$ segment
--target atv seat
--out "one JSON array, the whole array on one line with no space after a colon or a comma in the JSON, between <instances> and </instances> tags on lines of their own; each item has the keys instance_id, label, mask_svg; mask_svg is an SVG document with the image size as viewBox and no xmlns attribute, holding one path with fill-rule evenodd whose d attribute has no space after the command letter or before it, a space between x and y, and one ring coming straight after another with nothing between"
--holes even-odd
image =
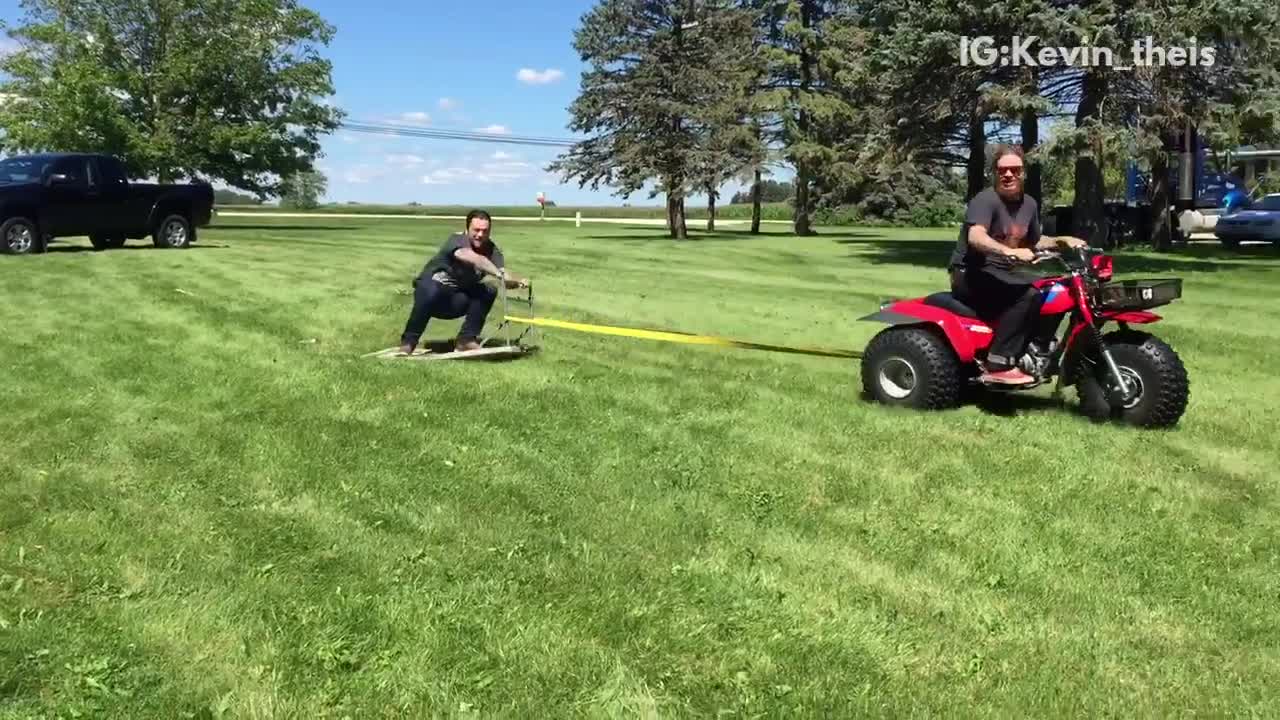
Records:
<instances>
[{"instance_id":1,"label":"atv seat","mask_svg":"<svg viewBox=\"0 0 1280 720\"><path fill-rule=\"evenodd\" d=\"M976 319L980 319L976 311L958 299L950 292L937 292L926 297L923 301L925 304L940 308L964 317Z\"/></svg>"}]
</instances>

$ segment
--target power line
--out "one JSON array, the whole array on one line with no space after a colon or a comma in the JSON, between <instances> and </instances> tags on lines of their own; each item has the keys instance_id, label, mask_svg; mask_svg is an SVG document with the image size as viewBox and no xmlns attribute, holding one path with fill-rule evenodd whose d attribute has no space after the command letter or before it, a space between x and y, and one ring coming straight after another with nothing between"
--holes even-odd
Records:
<instances>
[{"instance_id":1,"label":"power line","mask_svg":"<svg viewBox=\"0 0 1280 720\"><path fill-rule=\"evenodd\" d=\"M350 132L406 137L423 139L452 140L551 147L571 147L575 144L573 140L558 138L501 134L482 131L473 131L440 129L371 122L351 121L339 124L341 128Z\"/></svg>"}]
</instances>

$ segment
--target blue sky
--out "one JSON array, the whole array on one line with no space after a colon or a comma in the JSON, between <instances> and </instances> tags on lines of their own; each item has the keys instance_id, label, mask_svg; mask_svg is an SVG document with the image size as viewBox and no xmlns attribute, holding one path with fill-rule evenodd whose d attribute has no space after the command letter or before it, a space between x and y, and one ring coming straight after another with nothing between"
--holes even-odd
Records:
<instances>
[{"instance_id":1,"label":"blue sky","mask_svg":"<svg viewBox=\"0 0 1280 720\"><path fill-rule=\"evenodd\" d=\"M532 3L497 0L469 0L462 2L303 0L303 4L321 14L338 31L326 54L334 64L335 103L347 110L349 120L413 124L442 129L480 130L529 136L570 137L568 107L576 96L582 65L571 44L574 30L593 3L585 0ZM320 166L329 179L329 201L489 204L535 204L539 190L559 204L619 204L623 201L604 190L578 189L576 182L566 184L542 170L561 150L555 148L448 140L431 140L338 132L326 139ZM0 0L0 18L15 25L22 17L18 0ZM660 204L641 191L629 198L634 205ZM726 187L721 201L738 188Z\"/></svg>"}]
</instances>

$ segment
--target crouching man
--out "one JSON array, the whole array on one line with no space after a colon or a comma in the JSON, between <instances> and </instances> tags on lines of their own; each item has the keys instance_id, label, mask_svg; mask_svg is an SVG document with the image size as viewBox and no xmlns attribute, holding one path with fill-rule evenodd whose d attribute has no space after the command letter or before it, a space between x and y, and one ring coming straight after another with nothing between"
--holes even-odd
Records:
<instances>
[{"instance_id":1,"label":"crouching man","mask_svg":"<svg viewBox=\"0 0 1280 720\"><path fill-rule=\"evenodd\" d=\"M473 210L466 216L466 232L452 234L424 267L414 283L414 305L401 337L400 352L411 355L420 341L430 318L451 319L466 317L457 338L456 350L467 351L480 349L478 339L496 297L496 291L482 282L486 275L494 276L508 288L527 287L528 281L505 271L503 254L490 237L491 217L483 210Z\"/></svg>"}]
</instances>

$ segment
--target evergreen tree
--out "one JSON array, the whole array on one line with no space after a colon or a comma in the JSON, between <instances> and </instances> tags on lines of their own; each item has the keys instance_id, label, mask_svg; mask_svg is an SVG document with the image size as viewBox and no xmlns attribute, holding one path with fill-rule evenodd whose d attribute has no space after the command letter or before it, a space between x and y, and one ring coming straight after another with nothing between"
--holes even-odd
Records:
<instances>
[{"instance_id":1,"label":"evergreen tree","mask_svg":"<svg viewBox=\"0 0 1280 720\"><path fill-rule=\"evenodd\" d=\"M728 0L604 0L583 16L573 44L588 68L582 75L580 94L570 106L572 129L589 135L550 165L549 170L597 190L602 184L615 188L617 194L627 198L651 181L655 186L650 196L666 194L668 227L671 237L686 238L685 197L705 187L710 167L723 167L725 141L719 137L733 128L745 114L744 101L752 80L751 58L753 47L752 15Z\"/></svg>"}]
</instances>

